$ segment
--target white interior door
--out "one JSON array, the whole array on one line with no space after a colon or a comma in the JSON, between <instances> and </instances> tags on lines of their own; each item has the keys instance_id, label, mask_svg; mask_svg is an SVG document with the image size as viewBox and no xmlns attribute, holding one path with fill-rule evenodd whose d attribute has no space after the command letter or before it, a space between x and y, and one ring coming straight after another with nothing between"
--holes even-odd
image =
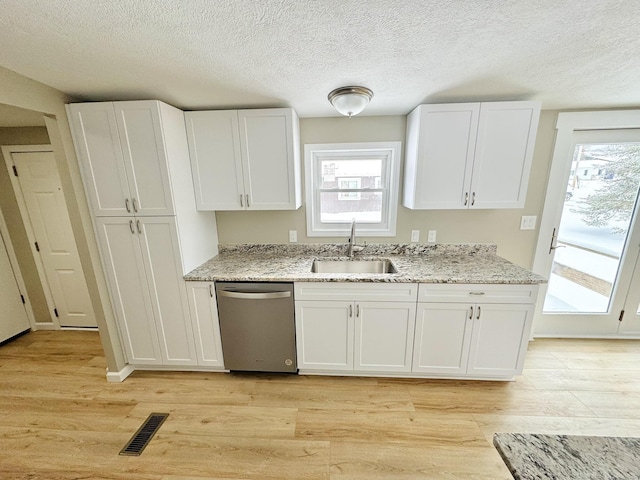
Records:
<instances>
[{"instance_id":1,"label":"white interior door","mask_svg":"<svg viewBox=\"0 0 640 480\"><path fill-rule=\"evenodd\" d=\"M0 304L2 311L0 318L0 343L30 328L30 324L25 307L21 299L21 295L9 258L2 232L0 232Z\"/></svg>"},{"instance_id":2,"label":"white interior door","mask_svg":"<svg viewBox=\"0 0 640 480\"><path fill-rule=\"evenodd\" d=\"M12 151L10 156L18 174L17 178L26 207L29 225L37 245L36 249L40 256L59 322L61 327L96 327L97 325L71 225L53 153L49 151L19 152Z\"/></svg>"},{"instance_id":3,"label":"white interior door","mask_svg":"<svg viewBox=\"0 0 640 480\"><path fill-rule=\"evenodd\" d=\"M640 272L636 266L640 249L640 229L638 197L640 186L640 129L614 130L574 130L564 140L559 136L557 144L567 143L563 155L554 154L551 176L562 170L562 182L548 192L542 221L548 225L552 220L552 229L547 238L541 232L534 270L549 277L549 283L542 292L543 303L539 306L536 321L536 334L570 336L611 336L640 334L640 325L638 321Z\"/></svg>"}]
</instances>

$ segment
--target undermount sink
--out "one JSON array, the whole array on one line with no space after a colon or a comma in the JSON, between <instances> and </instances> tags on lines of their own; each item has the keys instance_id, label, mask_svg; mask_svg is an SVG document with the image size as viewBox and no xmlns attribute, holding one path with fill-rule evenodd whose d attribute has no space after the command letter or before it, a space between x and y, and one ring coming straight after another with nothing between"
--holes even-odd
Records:
<instances>
[{"instance_id":1,"label":"undermount sink","mask_svg":"<svg viewBox=\"0 0 640 480\"><path fill-rule=\"evenodd\" d=\"M397 270L391 261L385 259L365 260L314 260L312 267L312 273L357 273L386 274L397 273Z\"/></svg>"}]
</instances>

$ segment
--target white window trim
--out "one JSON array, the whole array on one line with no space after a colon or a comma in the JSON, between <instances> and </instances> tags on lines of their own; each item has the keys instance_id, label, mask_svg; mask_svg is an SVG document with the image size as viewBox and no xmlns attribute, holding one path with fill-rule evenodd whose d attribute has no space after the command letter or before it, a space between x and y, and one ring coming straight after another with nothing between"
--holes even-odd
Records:
<instances>
[{"instance_id":1,"label":"white window trim","mask_svg":"<svg viewBox=\"0 0 640 480\"><path fill-rule=\"evenodd\" d=\"M348 235L351 226L350 222L330 224L320 224L319 213L320 198L318 188L322 173L319 168L319 158L325 159L333 155L344 158L368 155L386 158L386 171L382 173L387 182L383 182L382 188L388 190L388 201L382 206L382 223L357 223L356 228L358 234L369 236L396 236L396 230L399 190L399 180L401 157L401 142L390 142L343 143L337 144L305 144L305 176L307 231L307 237L319 237Z\"/></svg>"}]
</instances>

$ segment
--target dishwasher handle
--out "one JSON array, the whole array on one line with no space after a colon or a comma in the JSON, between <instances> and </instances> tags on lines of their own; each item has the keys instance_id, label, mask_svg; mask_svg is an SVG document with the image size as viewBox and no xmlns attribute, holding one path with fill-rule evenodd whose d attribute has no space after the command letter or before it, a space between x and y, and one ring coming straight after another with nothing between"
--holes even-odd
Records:
<instances>
[{"instance_id":1,"label":"dishwasher handle","mask_svg":"<svg viewBox=\"0 0 640 480\"><path fill-rule=\"evenodd\" d=\"M247 299L258 300L269 299L286 298L291 297L291 291L260 292L243 292L222 290L218 291L218 295L225 297L241 299Z\"/></svg>"}]
</instances>

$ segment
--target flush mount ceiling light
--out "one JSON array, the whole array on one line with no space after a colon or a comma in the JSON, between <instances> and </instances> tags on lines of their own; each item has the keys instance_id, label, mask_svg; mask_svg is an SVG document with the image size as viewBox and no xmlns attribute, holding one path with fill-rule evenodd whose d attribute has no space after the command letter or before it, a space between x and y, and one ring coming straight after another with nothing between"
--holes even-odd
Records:
<instances>
[{"instance_id":1,"label":"flush mount ceiling light","mask_svg":"<svg viewBox=\"0 0 640 480\"><path fill-rule=\"evenodd\" d=\"M351 117L351 116L356 115L363 111L373 96L373 92L369 88L358 86L347 86L338 88L329 93L328 98L329 102L333 105L340 114Z\"/></svg>"}]
</instances>

